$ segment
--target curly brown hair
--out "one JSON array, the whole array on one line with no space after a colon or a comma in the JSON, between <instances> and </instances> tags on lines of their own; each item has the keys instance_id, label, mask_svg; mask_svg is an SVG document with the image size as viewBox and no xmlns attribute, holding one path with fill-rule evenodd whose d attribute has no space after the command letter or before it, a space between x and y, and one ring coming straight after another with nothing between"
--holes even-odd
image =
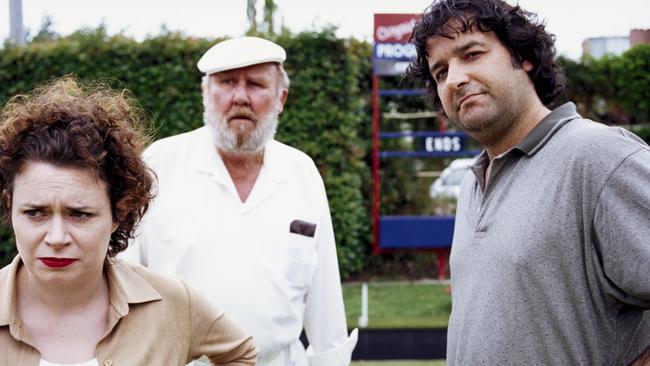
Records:
<instances>
[{"instance_id":1,"label":"curly brown hair","mask_svg":"<svg viewBox=\"0 0 650 366\"><path fill-rule=\"evenodd\" d=\"M536 15L519 7L511 5L501 0L435 0L424 12L421 20L416 23L411 38L417 52L417 57L412 61L407 70L407 75L412 78L424 81L428 96L434 104L439 107L440 103L435 81L431 75L428 63L427 41L434 36L453 38L459 33L475 30L482 32L494 32L504 46L509 50L514 65L520 67L525 60L533 64L533 68L528 74L542 103L548 105L564 90L565 78L559 65L555 60L554 35L547 32L543 23L538 20ZM452 20L457 20L459 24L454 24Z\"/></svg>"},{"instance_id":2,"label":"curly brown hair","mask_svg":"<svg viewBox=\"0 0 650 366\"><path fill-rule=\"evenodd\" d=\"M15 178L27 162L45 162L56 166L88 169L107 184L113 218L120 224L111 236L106 257L113 257L127 248L129 239L133 238L135 227L147 210L152 197L153 173L147 168L140 155L150 140L144 129L144 115L134 102L129 92L113 90L104 83L83 84L75 76L65 76L37 88L30 95L17 95L10 99L0 114L0 185L4 198L1 205L5 223L11 228L11 197Z\"/></svg>"}]
</instances>

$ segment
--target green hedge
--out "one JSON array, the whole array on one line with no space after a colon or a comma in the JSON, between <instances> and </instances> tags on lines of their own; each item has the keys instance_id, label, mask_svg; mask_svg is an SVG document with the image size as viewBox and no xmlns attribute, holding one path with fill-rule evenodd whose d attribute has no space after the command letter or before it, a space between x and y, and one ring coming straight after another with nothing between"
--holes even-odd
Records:
<instances>
[{"instance_id":1,"label":"green hedge","mask_svg":"<svg viewBox=\"0 0 650 366\"><path fill-rule=\"evenodd\" d=\"M587 56L579 62L562 57L558 60L566 73L568 79L566 93L559 99L575 101L578 106L580 113L587 117L607 123L618 124L641 124L650 123L650 45L644 44L639 44L626 51L620 56L609 54L599 59L594 59Z\"/></svg>"},{"instance_id":2,"label":"green hedge","mask_svg":"<svg viewBox=\"0 0 650 366\"><path fill-rule=\"evenodd\" d=\"M370 146L372 134L371 99L372 46L365 41L336 39L332 28L321 31L278 35L275 40L285 47L288 53L286 68L292 80L289 99L280 122L278 139L299 148L313 157L324 178L328 193L338 245L341 271L344 278L361 270L367 263L371 240L371 205ZM62 75L73 73L84 79L105 79L114 87L130 89L150 117L156 137L170 136L202 126L202 110L200 94L200 74L195 65L201 54L217 41L168 33L141 42L119 35L109 37L103 28L79 31L64 38L34 42L23 48L8 46L0 50L0 104L4 103L10 96L31 90L40 83ZM607 115L615 122L626 116L633 122L648 122L650 90L648 86L650 46L641 45L622 55L577 63L567 59L560 59L569 80L569 88L561 99L576 101L583 114L597 120L607 121ZM381 163L382 176L381 205L383 214L423 214L430 205L426 188L431 183L415 179L415 171L424 169L440 170L443 162L412 159L384 159ZM395 107L398 111L422 110L424 106L421 98L382 97L382 113ZM10 233L0 230L0 265L5 264L13 257L15 250ZM382 78L381 88L410 88L412 84L400 78ZM401 129L396 121L382 120L382 131ZM414 129L431 129L430 120L414 121ZM399 141L383 141L382 149L400 148ZM647 128L636 131L647 141L650 137Z\"/></svg>"},{"instance_id":3,"label":"green hedge","mask_svg":"<svg viewBox=\"0 0 650 366\"><path fill-rule=\"evenodd\" d=\"M360 68L356 53L350 51L347 41L336 38L332 29L319 32L279 35L276 41L286 48L288 55L286 67L291 79L290 96L280 121L278 139L302 150L312 156L323 175L328 192L338 246L338 252L342 276L347 276L362 269L365 259L370 220L367 214L362 191L363 178L368 169L363 159L365 148L357 133L363 120L364 105L357 86L360 75L368 71ZM152 125L158 138L180 133L202 126L202 107L200 93L200 74L195 65L202 53L218 40L190 38L174 33L165 34L140 42L119 35L109 37L103 28L79 31L65 38L34 43L22 48L8 46L0 52L0 103L4 104L9 97L15 94L29 91L39 84L56 77L73 73L84 79L106 79L113 87L128 88L151 118ZM5 230L0 237L0 265L8 263L15 253L11 237Z\"/></svg>"}]
</instances>

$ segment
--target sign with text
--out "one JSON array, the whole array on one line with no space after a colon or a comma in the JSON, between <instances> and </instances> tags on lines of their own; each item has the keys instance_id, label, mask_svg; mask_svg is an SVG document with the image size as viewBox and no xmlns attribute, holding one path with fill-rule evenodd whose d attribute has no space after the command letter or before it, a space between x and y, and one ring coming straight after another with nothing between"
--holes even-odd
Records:
<instances>
[{"instance_id":1,"label":"sign with text","mask_svg":"<svg viewBox=\"0 0 650 366\"><path fill-rule=\"evenodd\" d=\"M427 152L460 152L463 148L463 141L460 136L456 135L449 135L447 136L429 136L424 139L424 143L423 150Z\"/></svg>"},{"instance_id":2,"label":"sign with text","mask_svg":"<svg viewBox=\"0 0 650 366\"><path fill-rule=\"evenodd\" d=\"M375 43L408 43L411 36L412 30L417 20L419 20L421 16L420 14L374 14L374 39Z\"/></svg>"},{"instance_id":3,"label":"sign with text","mask_svg":"<svg viewBox=\"0 0 650 366\"><path fill-rule=\"evenodd\" d=\"M400 75L404 73L410 62L416 55L415 47L409 41L414 26L421 14L374 14L374 31L373 74L385 76L394 75Z\"/></svg>"}]
</instances>

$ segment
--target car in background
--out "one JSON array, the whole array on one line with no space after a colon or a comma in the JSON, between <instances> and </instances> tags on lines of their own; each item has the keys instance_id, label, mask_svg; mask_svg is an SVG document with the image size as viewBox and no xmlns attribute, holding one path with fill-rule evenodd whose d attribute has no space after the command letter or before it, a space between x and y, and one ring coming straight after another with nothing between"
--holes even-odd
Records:
<instances>
[{"instance_id":1,"label":"car in background","mask_svg":"<svg viewBox=\"0 0 650 366\"><path fill-rule=\"evenodd\" d=\"M439 178L438 177L430 187L429 192L431 198L436 199L445 197L457 199L459 195L460 185L465 175L470 169L471 166L475 160L474 158L462 158L453 160L450 165L443 170Z\"/></svg>"}]
</instances>

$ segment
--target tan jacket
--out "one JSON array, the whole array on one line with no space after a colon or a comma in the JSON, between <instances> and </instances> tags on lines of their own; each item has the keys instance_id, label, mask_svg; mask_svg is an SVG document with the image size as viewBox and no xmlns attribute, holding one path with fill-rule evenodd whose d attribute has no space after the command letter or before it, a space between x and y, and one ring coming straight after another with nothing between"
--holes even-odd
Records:
<instances>
[{"instance_id":1,"label":"tan jacket","mask_svg":"<svg viewBox=\"0 0 650 366\"><path fill-rule=\"evenodd\" d=\"M109 309L107 332L98 344L96 354L99 364L105 366L182 365L203 355L208 356L213 363L220 365L255 365L257 351L251 340L221 312L214 310L204 299L181 281L156 274L140 266L118 261L104 266L108 279L111 305ZM0 270L0 366L35 366L39 364L40 354L34 347L29 335L16 314L16 274L23 261L17 256L10 265Z\"/></svg>"}]
</instances>

